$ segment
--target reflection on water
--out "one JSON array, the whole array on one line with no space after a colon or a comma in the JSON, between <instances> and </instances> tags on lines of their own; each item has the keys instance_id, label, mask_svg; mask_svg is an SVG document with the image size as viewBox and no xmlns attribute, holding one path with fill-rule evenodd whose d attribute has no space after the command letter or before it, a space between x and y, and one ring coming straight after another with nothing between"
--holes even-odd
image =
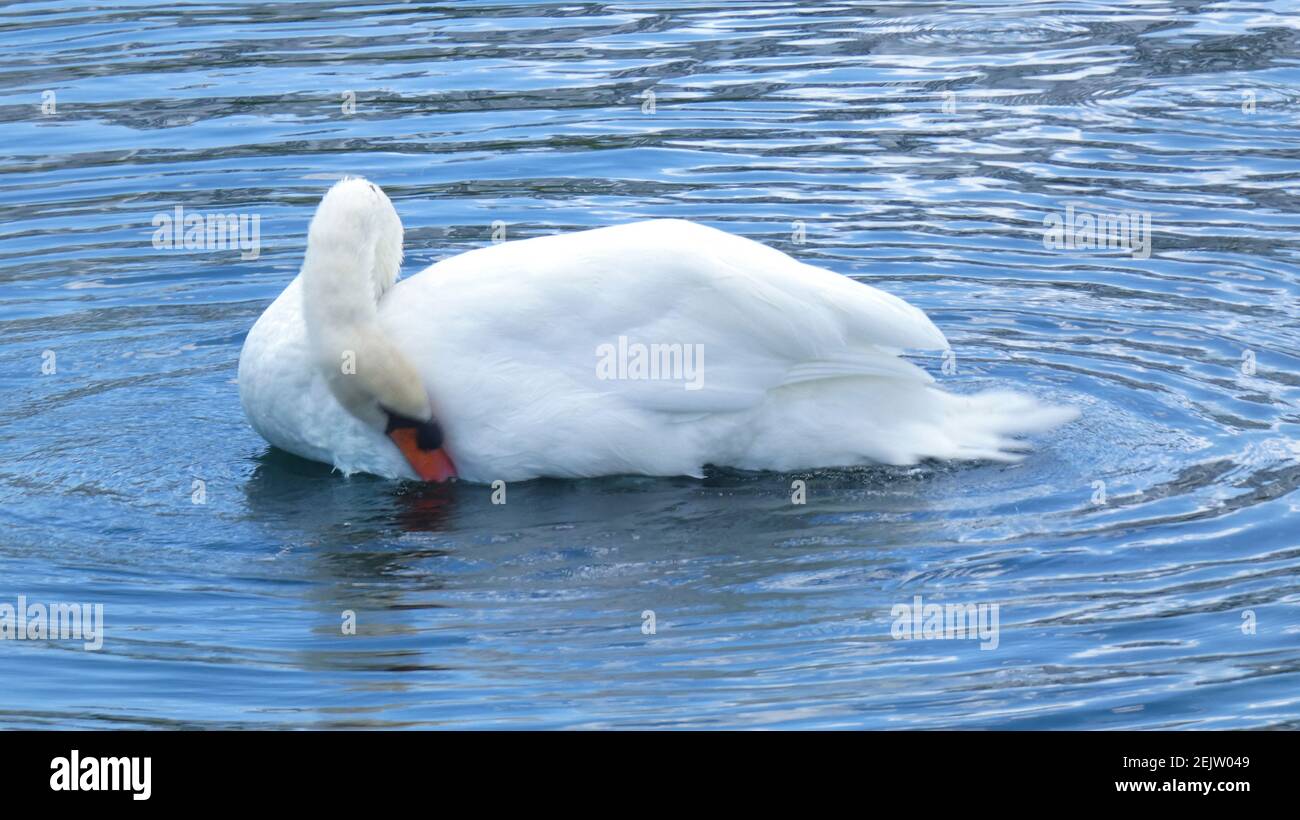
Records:
<instances>
[{"instance_id":1,"label":"reflection on water","mask_svg":"<svg viewBox=\"0 0 1300 820\"><path fill-rule=\"evenodd\" d=\"M0 8L0 236L0 598L102 602L109 635L99 654L59 642L0 642L3 726L360 726L1195 727L1299 726L1300 402L1297 23L1285 2L1149 2L1136 5L690 3L363 5L221 3L203 10L138 2L112 9L70 3ZM407 227L407 271L488 242L497 221L513 239L655 216L690 217L759 239L815 264L880 285L927 310L955 345L956 373L935 357L916 360L957 392L1012 385L1083 408L1082 420L1040 441L1026 462L762 474L710 469L705 480L622 478L510 484L504 505L484 486L421 487L337 473L267 448L243 421L234 380L238 350L251 323L298 269L309 214L330 178L361 172L385 185ZM919 595L932 602L999 605L1001 638L992 652L971 641L893 640L891 608ZM175 209L259 216L262 253L155 251L152 218ZM1044 220L1073 210L1149 218L1151 254L1045 246Z\"/></svg>"}]
</instances>

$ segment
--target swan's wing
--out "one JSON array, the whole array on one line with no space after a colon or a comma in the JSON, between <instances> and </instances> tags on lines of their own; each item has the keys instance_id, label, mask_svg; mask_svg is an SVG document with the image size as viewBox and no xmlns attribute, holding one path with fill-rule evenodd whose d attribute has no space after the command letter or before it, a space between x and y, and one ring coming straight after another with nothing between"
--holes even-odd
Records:
<instances>
[{"instance_id":1,"label":"swan's wing","mask_svg":"<svg viewBox=\"0 0 1300 820\"><path fill-rule=\"evenodd\" d=\"M497 245L453 257L410 279L384 298L401 300L405 288L430 289L440 294L446 326L442 339L479 338L478 360L522 365L517 374L545 373L568 382L561 389L609 392L645 409L688 414L734 411L758 405L770 391L801 382L847 376L871 376L920 382L933 381L923 370L896 356L900 349L946 349L946 338L920 310L885 292L798 261L760 243L683 220L658 220ZM678 345L685 363L697 365L698 377L644 379L601 376L596 366L602 358L635 356L637 345L660 345L659 354L669 356Z\"/></svg>"}]
</instances>

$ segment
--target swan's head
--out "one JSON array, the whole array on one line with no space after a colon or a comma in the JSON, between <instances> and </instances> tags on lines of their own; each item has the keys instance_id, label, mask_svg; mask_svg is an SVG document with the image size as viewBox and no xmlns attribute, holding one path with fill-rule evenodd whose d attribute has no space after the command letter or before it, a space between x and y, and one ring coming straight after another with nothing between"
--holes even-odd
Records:
<instances>
[{"instance_id":1,"label":"swan's head","mask_svg":"<svg viewBox=\"0 0 1300 820\"><path fill-rule=\"evenodd\" d=\"M309 227L307 248L302 272L304 313L314 360L336 398L351 415L389 437L424 480L442 480L456 474L442 446L442 437L419 371L385 333L379 320L378 303L397 280L402 258L403 227L391 201L378 186L362 178L346 178L335 184L321 201Z\"/></svg>"}]
</instances>

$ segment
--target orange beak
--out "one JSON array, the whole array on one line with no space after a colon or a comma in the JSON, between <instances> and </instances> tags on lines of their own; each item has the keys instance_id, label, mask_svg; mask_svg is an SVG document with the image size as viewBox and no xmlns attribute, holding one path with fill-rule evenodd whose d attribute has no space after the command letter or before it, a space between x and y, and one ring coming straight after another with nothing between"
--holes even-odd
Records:
<instances>
[{"instance_id":1,"label":"orange beak","mask_svg":"<svg viewBox=\"0 0 1300 820\"><path fill-rule=\"evenodd\" d=\"M417 430L412 427L404 427L393 430L388 434L421 479L427 482L442 482L457 476L456 468L444 449L423 450L419 447Z\"/></svg>"}]
</instances>

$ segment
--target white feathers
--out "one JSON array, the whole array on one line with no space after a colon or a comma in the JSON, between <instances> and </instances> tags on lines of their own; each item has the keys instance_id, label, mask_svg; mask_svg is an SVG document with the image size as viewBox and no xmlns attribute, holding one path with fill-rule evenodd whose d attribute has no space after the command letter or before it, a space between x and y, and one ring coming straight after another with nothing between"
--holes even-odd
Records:
<instances>
[{"instance_id":1,"label":"white feathers","mask_svg":"<svg viewBox=\"0 0 1300 820\"><path fill-rule=\"evenodd\" d=\"M375 327L389 345L410 361L446 435L446 446L464 479L479 481L618 474L697 475L707 463L754 469L795 469L883 462L904 465L926 457L1011 460L1023 446L1014 436L1044 430L1073 418L1073 410L1045 407L1027 396L1004 392L965 397L946 394L923 370L897 356L900 349L944 349L947 340L922 312L892 295L803 263L751 240L681 220L656 220L488 246L443 261L381 293ZM301 294L296 280L250 331L241 360L240 388L250 420L275 445L344 469L410 478L412 472L390 442L342 410L311 367ZM308 260L329 252L335 267L358 263L357 241L322 235L313 221ZM367 194L348 200L360 208L344 225L367 224ZM615 350L625 361L597 367ZM700 365L687 379L681 363Z\"/></svg>"},{"instance_id":2,"label":"white feathers","mask_svg":"<svg viewBox=\"0 0 1300 820\"><path fill-rule=\"evenodd\" d=\"M363 179L345 178L330 189L319 205L311 223L301 276L303 317L315 366L337 400L354 416L380 430L388 422L384 409L421 421L429 419L429 401L408 356L393 345L378 323L378 303L396 280L402 256L403 227L387 196L376 186Z\"/></svg>"}]
</instances>

